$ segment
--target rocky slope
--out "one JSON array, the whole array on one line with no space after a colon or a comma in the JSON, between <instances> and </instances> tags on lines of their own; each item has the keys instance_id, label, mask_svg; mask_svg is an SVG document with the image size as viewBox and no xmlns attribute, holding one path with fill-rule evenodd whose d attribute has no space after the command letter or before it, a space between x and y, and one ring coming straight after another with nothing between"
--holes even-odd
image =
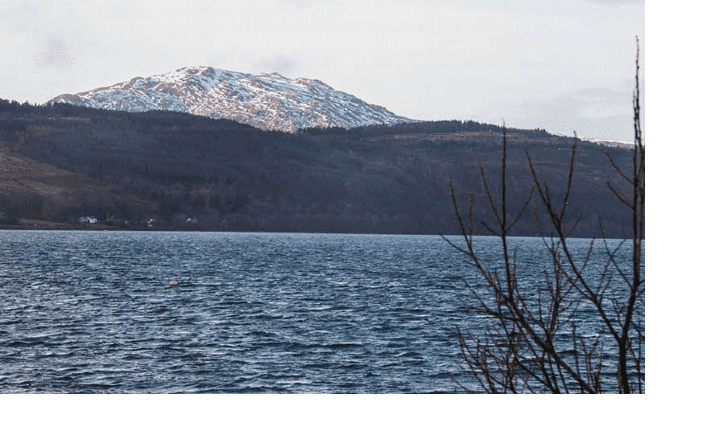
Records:
<instances>
[{"instance_id":1,"label":"rocky slope","mask_svg":"<svg viewBox=\"0 0 721 447\"><path fill-rule=\"evenodd\" d=\"M292 132L299 128L336 126L348 128L367 125L392 124L415 121L394 114L380 106L369 104L352 95L335 90L321 81L303 78L289 79L277 73L267 74L248 74L208 67L186 67L164 74L145 78L139 77L113 85L75 94L63 94L52 99L46 104L67 103L95 108L137 112L152 110L170 110L217 118L230 119L262 129Z\"/></svg>"}]
</instances>

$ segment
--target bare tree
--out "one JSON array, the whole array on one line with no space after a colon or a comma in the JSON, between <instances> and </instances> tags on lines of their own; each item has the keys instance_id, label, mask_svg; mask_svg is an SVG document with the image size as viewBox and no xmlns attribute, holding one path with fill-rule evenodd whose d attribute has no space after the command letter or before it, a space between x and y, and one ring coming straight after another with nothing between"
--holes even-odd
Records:
<instances>
[{"instance_id":1,"label":"bare tree","mask_svg":"<svg viewBox=\"0 0 721 447\"><path fill-rule=\"evenodd\" d=\"M578 254L569 238L578 220L569 223L568 204L572 189L577 140L574 136L565 190L560 203L553 202L561 196L552 194L546 182L542 182L527 151L526 157L533 179L531 190L518 215L512 218L508 214L506 170L507 159L506 134L504 124L500 200L491 193L483 165L479 163L483 189L494 220L492 225L480 220L482 227L501 239L503 262L500 274L489 267L474 248L473 192L469 192L467 223L461 215L454 186L449 182L456 216L463 238L461 245L444 238L447 242L465 255L488 287L477 291L466 283L476 297L474 303L465 305L465 311L481 314L486 325L480 336L457 330L462 356L462 376L453 378L464 391L473 392L480 386L483 391L491 393L645 393L645 288L643 259L645 188L645 149L641 131L639 73L639 52L637 39L635 90L633 100L635 138L632 173L623 172L607 150L606 155L620 178L621 186L606 183L615 197L628 208L632 219L632 234L622 241L592 240L584 253ZM535 195L537 200L533 211L540 229L539 213L543 213L551 222L553 237L542 236L550 261L549 268L530 292L519 287L516 251L512 249L508 234ZM622 259L621 252L631 239L632 260ZM590 267L600 255L604 257L601 266ZM615 375L615 384L602 378Z\"/></svg>"}]
</instances>

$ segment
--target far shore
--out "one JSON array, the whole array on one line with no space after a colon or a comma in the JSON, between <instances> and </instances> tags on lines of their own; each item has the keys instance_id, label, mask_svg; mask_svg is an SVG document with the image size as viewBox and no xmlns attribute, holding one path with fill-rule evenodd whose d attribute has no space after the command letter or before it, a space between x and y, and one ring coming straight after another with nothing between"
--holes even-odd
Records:
<instances>
[{"instance_id":1,"label":"far shore","mask_svg":"<svg viewBox=\"0 0 721 447\"><path fill-rule=\"evenodd\" d=\"M112 230L114 227L103 224L89 224L79 223L57 222L32 219L20 218L18 220L18 224L10 225L0 225L0 229L4 229L8 230L13 229L26 230L30 229L47 230Z\"/></svg>"}]
</instances>

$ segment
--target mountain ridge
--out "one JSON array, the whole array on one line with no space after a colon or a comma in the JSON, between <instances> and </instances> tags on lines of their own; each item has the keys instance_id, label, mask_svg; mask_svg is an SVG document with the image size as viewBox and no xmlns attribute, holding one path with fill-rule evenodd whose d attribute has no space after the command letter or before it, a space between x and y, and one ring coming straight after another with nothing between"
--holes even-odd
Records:
<instances>
[{"instance_id":1,"label":"mountain ridge","mask_svg":"<svg viewBox=\"0 0 721 447\"><path fill-rule=\"evenodd\" d=\"M348 128L372 125L390 125L418 121L397 115L378 105L369 104L350 94L336 90L320 80L299 77L294 79L288 78L276 72L251 74L204 66L192 66L177 69L167 73L146 77L137 77L111 85L73 94L62 94L47 101L45 105L64 103L95 108L135 112L158 110L178 111L201 116L230 119L265 130L276 130L293 132L301 128L320 127L343 127Z\"/></svg>"},{"instance_id":2,"label":"mountain ridge","mask_svg":"<svg viewBox=\"0 0 721 447\"><path fill-rule=\"evenodd\" d=\"M8 172L8 188L0 193L0 208L7 222L31 219L53 222L77 224L82 217L93 216L116 229L150 229L179 230L335 232L353 233L458 234L448 187L449 179L459 191L478 190L480 180L477 163L483 161L491 188L499 183L504 132L507 139L508 197L511 204L523 203L533 182L525 153L532 157L538 176L548 181L549 191L562 200L573 138L552 135L543 130L504 129L496 125L456 121L423 122L350 128L310 128L294 133L266 131L234 121L160 110L139 113L105 110L61 104L45 107L0 100L0 141L6 142L8 154L22 156L34 167L40 163L94 178L111 188L91 190L84 182L65 181L43 168ZM625 191L618 174L605 157L608 151L623 172L632 170L632 151L579 141L575 160L573 193L569 200L567 215L581 219L573 232L575 237L622 237L631 225L624 207L606 186L609 181ZM546 233L550 222L536 222L530 210L515 224L513 235L528 236ZM494 218L486 206L473 215L488 222ZM65 188L54 193L48 187Z\"/></svg>"}]
</instances>

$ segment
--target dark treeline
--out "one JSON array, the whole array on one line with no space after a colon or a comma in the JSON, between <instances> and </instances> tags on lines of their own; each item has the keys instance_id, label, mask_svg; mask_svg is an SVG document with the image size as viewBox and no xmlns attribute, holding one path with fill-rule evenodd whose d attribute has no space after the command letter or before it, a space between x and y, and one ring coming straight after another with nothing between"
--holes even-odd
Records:
<instances>
[{"instance_id":1,"label":"dark treeline","mask_svg":"<svg viewBox=\"0 0 721 447\"><path fill-rule=\"evenodd\" d=\"M470 121L415 122L397 125L354 128L301 129L294 134L264 131L237 122L162 111L131 113L77 107L61 104L48 107L0 101L0 138L14 153L116 185L112 193L88 190L83 198L61 204L46 196L22 197L5 194L0 200L0 210L6 216L75 222L79 216L94 215L106 223L131 228L151 228L244 231L279 231L450 234L458 232L447 183L450 179L460 191L477 190L481 184L477 163L482 160L495 189L500 171L502 128ZM603 151L608 149L622 166L631 162L631 152L579 141L569 218L582 217L574 236L599 236L599 217L607 236L621 236L629 227L621 207L606 187L606 180L617 181ZM547 179L550 190L562 190L572 143L570 138L551 135L543 130L509 129L509 203L523 204L532 182L524 151L529 153L540 176ZM534 235L538 232L531 208L515 228L515 235ZM491 219L487 209L475 210L481 218Z\"/></svg>"},{"instance_id":2,"label":"dark treeline","mask_svg":"<svg viewBox=\"0 0 721 447\"><path fill-rule=\"evenodd\" d=\"M361 137L423 133L437 133L495 131L500 133L502 127L489 124L483 124L472 121L466 121L450 120L448 121L423 121L390 125L375 125L352 128L348 129L341 127L309 128L299 129L297 133L304 135L348 135L356 137ZM538 132L534 131L517 130L523 132Z\"/></svg>"}]
</instances>

